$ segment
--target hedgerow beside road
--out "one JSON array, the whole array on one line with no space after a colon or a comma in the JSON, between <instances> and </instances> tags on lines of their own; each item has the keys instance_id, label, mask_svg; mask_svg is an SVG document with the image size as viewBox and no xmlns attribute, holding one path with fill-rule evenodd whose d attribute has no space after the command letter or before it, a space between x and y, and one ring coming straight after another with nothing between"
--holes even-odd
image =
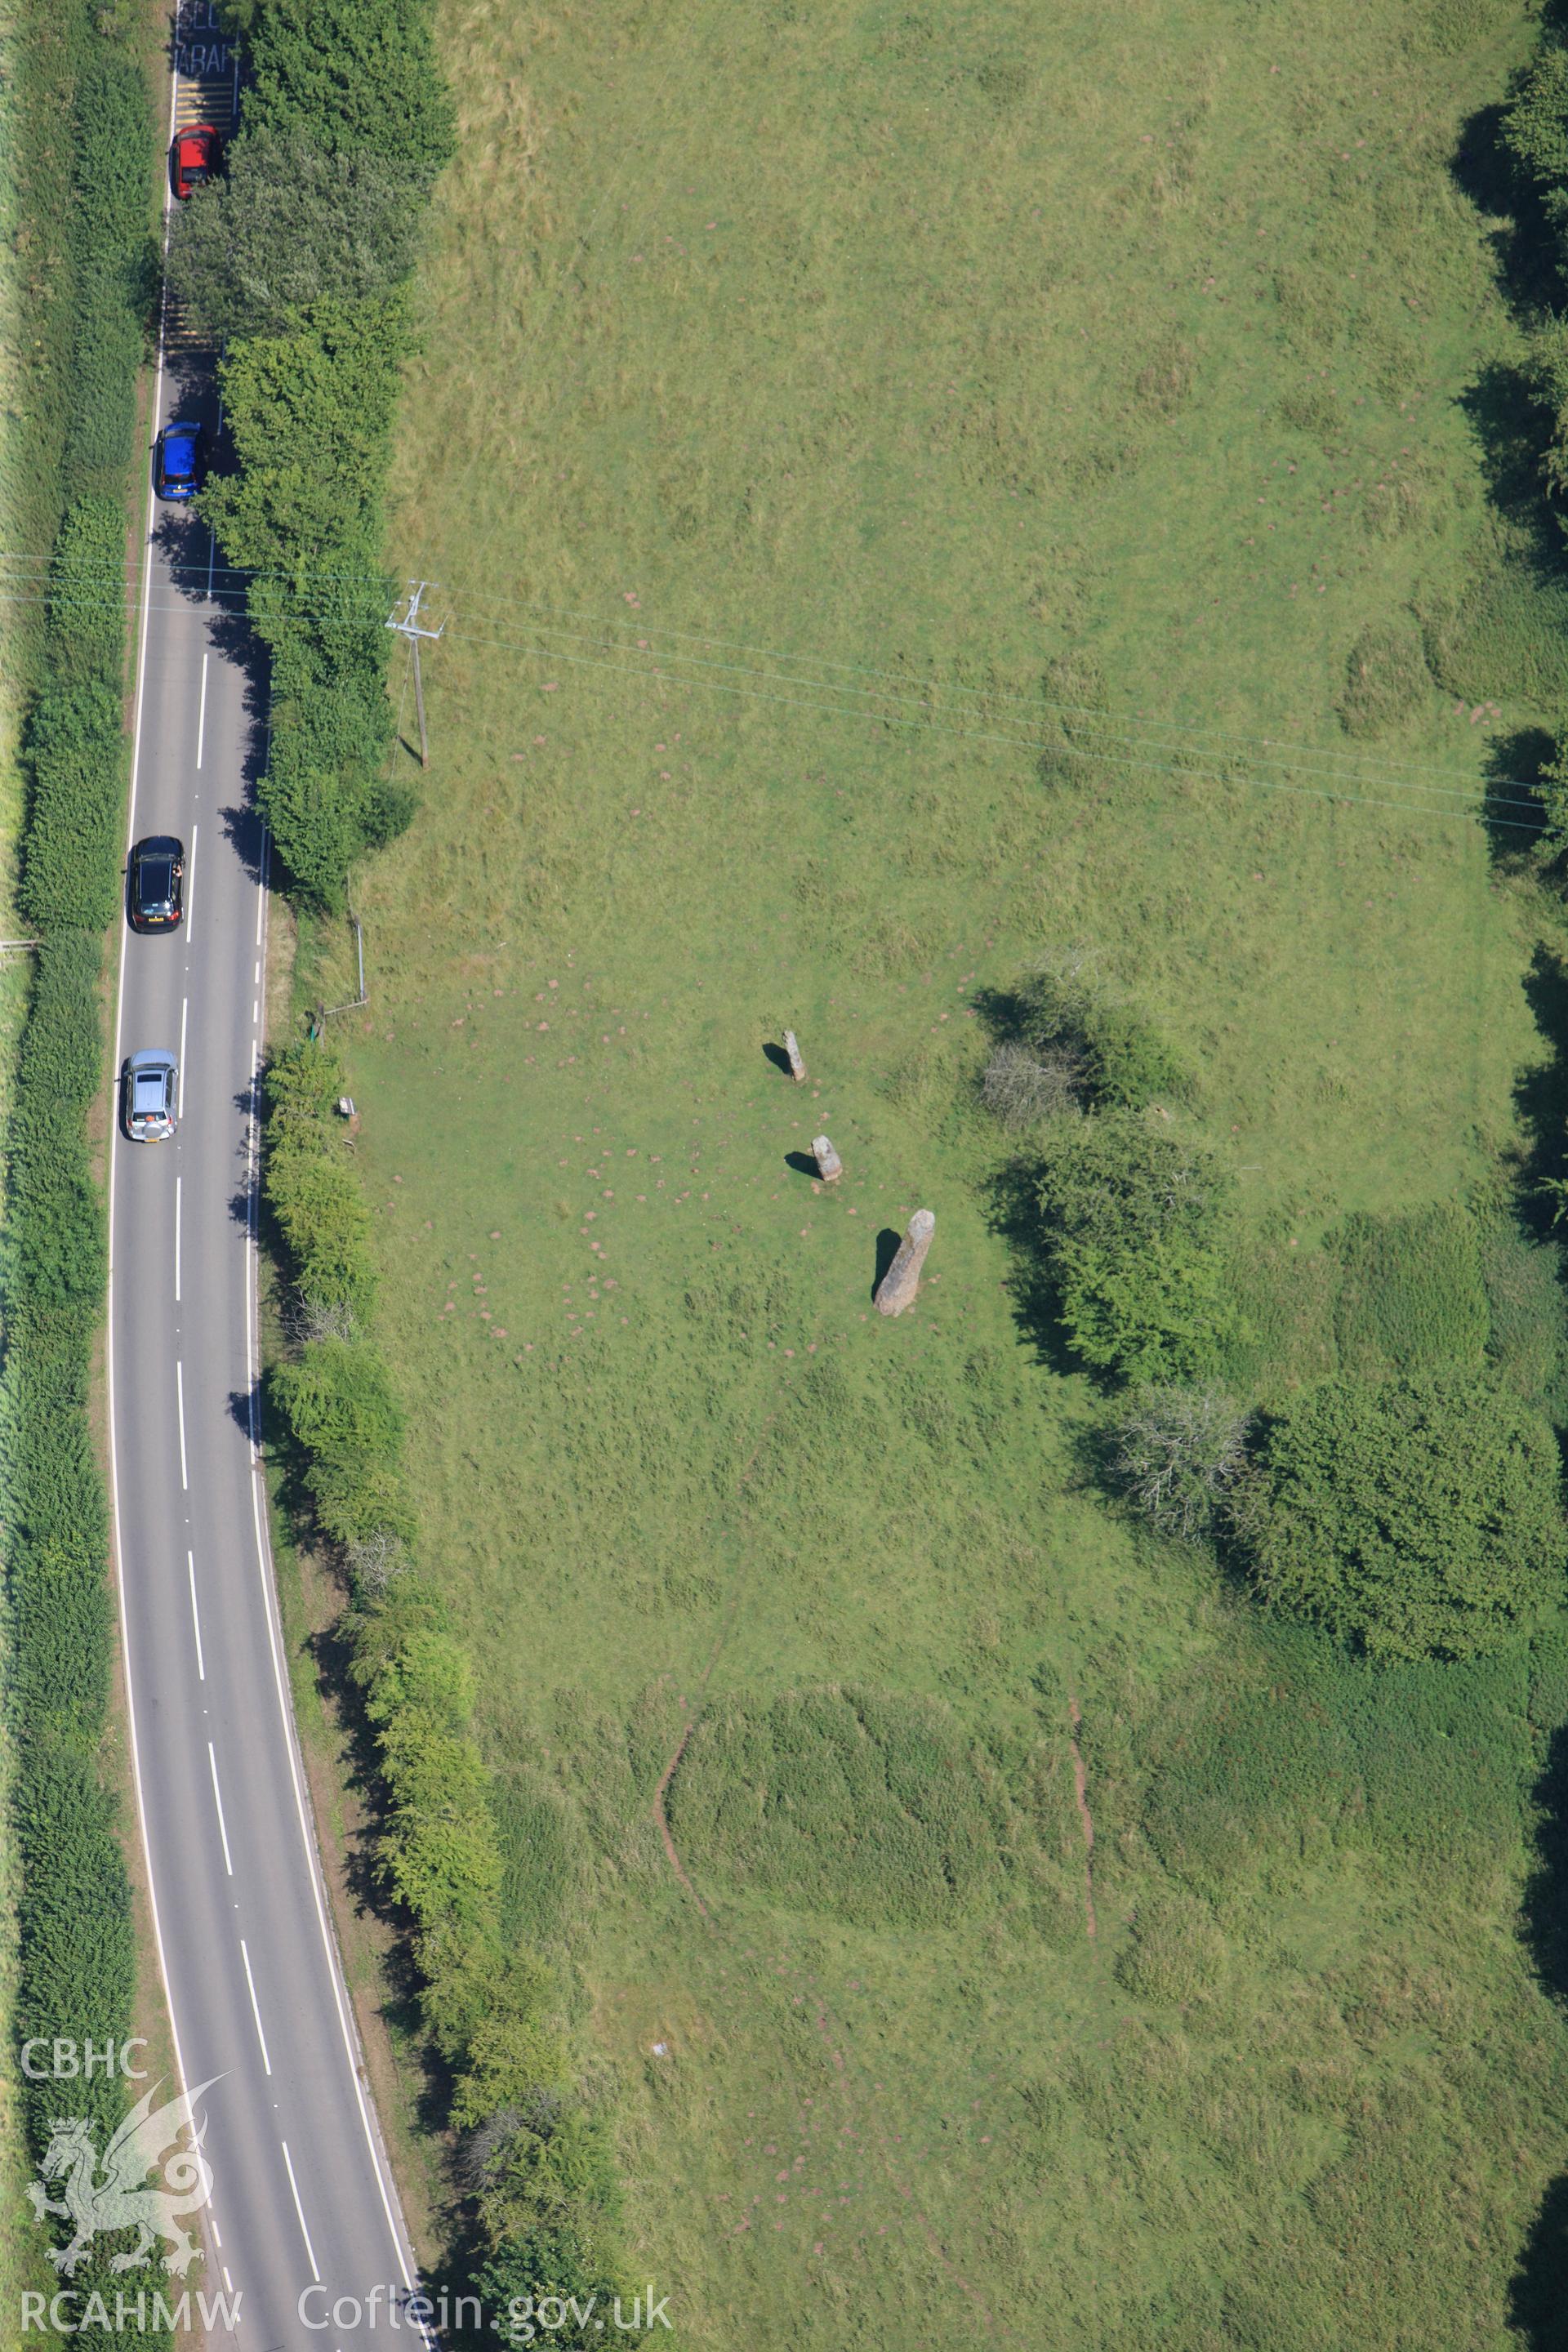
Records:
<instances>
[{"instance_id":1,"label":"hedgerow beside road","mask_svg":"<svg viewBox=\"0 0 1568 2352\"><path fill-rule=\"evenodd\" d=\"M89 1119L102 1081L102 937L117 908L125 771L123 722L125 503L150 296L154 140L142 69L83 0L64 10L75 89L65 140L71 160L61 301L69 309L69 401L58 462L61 507L37 688L23 741L28 800L21 845L20 908L40 938L7 1134L7 1206L0 1274L6 1330L0 1426L11 1653L7 1707L16 1754L13 1820L22 1865L17 2036L102 2043L132 2032L137 1953L127 1874L103 1753L113 1656L107 1507L89 1406L108 1261ZM71 2083L71 2105L107 2136L126 2108L122 2078L98 2074ZM61 2103L59 2084L29 2083L24 2112L36 2155ZM73 2288L115 2290L109 2261L123 2242L108 2234L75 2274Z\"/></svg>"},{"instance_id":2,"label":"hedgerow beside road","mask_svg":"<svg viewBox=\"0 0 1568 2352\"><path fill-rule=\"evenodd\" d=\"M210 484L201 502L230 563L258 574L248 592L249 615L271 666L270 749L258 799L289 877L305 901L331 910L343 905L351 863L407 824L415 799L381 777L394 723L385 688L393 641L383 627L395 591L383 567L384 492L400 363L411 346L410 315L400 290L413 259L413 224L451 144L451 115L436 59L429 0L239 0L226 12L249 61L243 126L230 149L226 177L181 208L170 253L171 278L195 315L228 345L220 378L238 470Z\"/></svg>"}]
</instances>

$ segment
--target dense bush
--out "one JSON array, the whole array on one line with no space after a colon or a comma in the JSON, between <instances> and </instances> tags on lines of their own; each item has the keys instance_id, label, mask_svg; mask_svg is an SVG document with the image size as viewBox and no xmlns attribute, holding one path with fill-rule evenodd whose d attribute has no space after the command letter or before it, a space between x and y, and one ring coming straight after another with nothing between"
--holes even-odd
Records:
<instances>
[{"instance_id":1,"label":"dense bush","mask_svg":"<svg viewBox=\"0 0 1568 2352\"><path fill-rule=\"evenodd\" d=\"M404 172L420 194L426 194L452 150L453 116L435 44L430 0L244 0L225 11L245 36L249 73L245 112L247 132L300 133L331 153L369 150Z\"/></svg>"},{"instance_id":2,"label":"dense bush","mask_svg":"<svg viewBox=\"0 0 1568 2352\"><path fill-rule=\"evenodd\" d=\"M45 676L26 723L23 751L29 790L19 895L23 914L41 931L101 931L112 919L118 900L119 846L124 779L122 707L125 550L125 516L121 500L87 493L67 509L53 559Z\"/></svg>"},{"instance_id":3,"label":"dense bush","mask_svg":"<svg viewBox=\"0 0 1568 2352\"><path fill-rule=\"evenodd\" d=\"M1554 42L1542 48L1524 78L1511 105L1503 112L1501 142L1520 173L1531 187L1556 237L1560 260L1568 259L1568 49Z\"/></svg>"},{"instance_id":4,"label":"dense bush","mask_svg":"<svg viewBox=\"0 0 1568 2352\"><path fill-rule=\"evenodd\" d=\"M1134 1394L1118 1419L1111 1468L1115 1486L1160 1532L1190 1541L1215 1535L1225 1520L1230 1496L1246 1466L1247 1413L1219 1390L1207 1386L1153 1386Z\"/></svg>"},{"instance_id":5,"label":"dense bush","mask_svg":"<svg viewBox=\"0 0 1568 2352\"><path fill-rule=\"evenodd\" d=\"M384 625L393 604L393 584L380 570L381 493L406 328L403 302L396 298L375 302L322 301L284 335L244 338L231 351L221 373L238 471L208 486L203 508L233 562L261 573L247 593L250 617L271 658L270 754L258 797L289 874L307 898L324 908L341 907L353 858L394 835L413 811L408 795L391 793L379 774L393 730L385 684L392 639Z\"/></svg>"},{"instance_id":6,"label":"dense bush","mask_svg":"<svg viewBox=\"0 0 1568 2352\"><path fill-rule=\"evenodd\" d=\"M1019 1040L1003 1040L985 1067L982 1080L982 1093L986 1108L1007 1127L1021 1129L1057 1113L1081 1107L1084 1071L1079 1056L1067 1051L1037 1052Z\"/></svg>"},{"instance_id":7,"label":"dense bush","mask_svg":"<svg viewBox=\"0 0 1568 2352\"><path fill-rule=\"evenodd\" d=\"M254 334L284 335L298 317L331 298L352 303L382 300L408 275L416 241L417 185L408 173L374 150L328 148L298 125L284 131L248 129L235 143L226 174L178 209L172 229L168 266L171 287L187 310L222 343Z\"/></svg>"},{"instance_id":8,"label":"dense bush","mask_svg":"<svg viewBox=\"0 0 1568 2352\"><path fill-rule=\"evenodd\" d=\"M147 85L133 59L100 44L87 57L78 79L71 130L72 200L69 230L73 319L69 427L63 472L68 499L93 491L121 503L135 426L136 376L144 351L156 280L156 258L147 216L152 129Z\"/></svg>"},{"instance_id":9,"label":"dense bush","mask_svg":"<svg viewBox=\"0 0 1568 2352\"><path fill-rule=\"evenodd\" d=\"M1342 1378L1325 1382L1267 1423L1243 1521L1258 1589L1269 1602L1310 1618L1378 1658L1463 1657L1494 1649L1560 1591L1565 1550L1557 1444L1546 1420L1482 1375L1452 1371L1371 1383Z\"/></svg>"},{"instance_id":10,"label":"dense bush","mask_svg":"<svg viewBox=\"0 0 1568 2352\"><path fill-rule=\"evenodd\" d=\"M1531 208L1537 208L1560 283L1568 270L1568 52L1558 32L1550 32L1501 120L1500 141L1527 198L1521 210L1527 231ZM1536 309L1538 323L1530 346L1525 373L1543 425L1539 467L1542 483L1560 526L1568 526L1560 501L1568 486L1568 316ZM1541 770L1540 793L1545 820L1543 847L1558 855L1568 845L1568 721L1559 721L1557 752ZM1538 698L1561 700L1549 690ZM1510 567L1516 578L1522 566Z\"/></svg>"},{"instance_id":11,"label":"dense bush","mask_svg":"<svg viewBox=\"0 0 1568 2352\"><path fill-rule=\"evenodd\" d=\"M1040 1243L1062 1324L1079 1354L1094 1369L1150 1382L1190 1379L1208 1368L1230 1320L1221 1244L1230 1184L1212 1158L1155 1117L1114 1111L1060 1123L1047 1137L1039 1163Z\"/></svg>"},{"instance_id":12,"label":"dense bush","mask_svg":"<svg viewBox=\"0 0 1568 2352\"><path fill-rule=\"evenodd\" d=\"M1188 1082L1187 1069L1168 1039L1136 1008L1093 979L1085 957L1069 955L1028 974L1017 986L1005 1015L1016 1040L1040 1065L1060 1069L1084 1100L1101 1106L1141 1109L1157 1098L1180 1096Z\"/></svg>"}]
</instances>

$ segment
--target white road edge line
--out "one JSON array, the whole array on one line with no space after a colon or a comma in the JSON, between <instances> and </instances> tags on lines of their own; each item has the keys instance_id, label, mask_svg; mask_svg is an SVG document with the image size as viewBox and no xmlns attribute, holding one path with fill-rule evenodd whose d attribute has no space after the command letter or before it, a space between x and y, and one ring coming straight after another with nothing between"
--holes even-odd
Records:
<instances>
[{"instance_id":1,"label":"white road edge line","mask_svg":"<svg viewBox=\"0 0 1568 2352\"><path fill-rule=\"evenodd\" d=\"M239 1944L258 2041L263 2057L265 2072L269 2077L272 2074L246 1940L241 1937Z\"/></svg>"},{"instance_id":2,"label":"white road edge line","mask_svg":"<svg viewBox=\"0 0 1568 2352\"><path fill-rule=\"evenodd\" d=\"M198 719L198 736L195 763L197 772L202 769L205 746L205 722L210 649L204 650L200 688ZM210 572L209 569L209 597L210 593Z\"/></svg>"},{"instance_id":3,"label":"white road edge line","mask_svg":"<svg viewBox=\"0 0 1568 2352\"><path fill-rule=\"evenodd\" d=\"M192 933L194 901L194 887L199 824L193 823L190 852L185 878L185 925L187 961Z\"/></svg>"},{"instance_id":4,"label":"white road edge line","mask_svg":"<svg viewBox=\"0 0 1568 2352\"><path fill-rule=\"evenodd\" d=\"M213 1790L226 1873L231 1878L234 1874L222 1804L215 1749L211 1740L207 1742Z\"/></svg>"},{"instance_id":5,"label":"white road edge line","mask_svg":"<svg viewBox=\"0 0 1568 2352\"><path fill-rule=\"evenodd\" d=\"M181 1303L182 1294L181 1265L182 1192L183 1180L177 1175L174 1211L174 1297L176 1304Z\"/></svg>"},{"instance_id":6,"label":"white road edge line","mask_svg":"<svg viewBox=\"0 0 1568 2352\"><path fill-rule=\"evenodd\" d=\"M153 1869L149 1819L140 1768L140 1746L131 1662L131 1643L122 1549L115 1422L113 1359L114 1180L119 1121L110 1119L109 1134L105 1368L110 1508L110 1544L119 1612L129 1751L151 1921L173 2043L175 2073L181 2090L188 2093L190 2076L184 2059L177 2015L173 2000ZM144 688L155 509L149 468L145 491L144 551L126 841L127 857L135 839L135 814L144 704ZM122 923L116 996L114 1069L121 1066L125 969L130 929ZM154 434L161 423L165 361L164 316L161 308L151 423ZM177 120L178 63L172 73L167 143L172 143ZM163 209L165 260L173 195L165 177ZM212 2202L205 2211L219 2247L222 2242Z\"/></svg>"},{"instance_id":7,"label":"white road edge line","mask_svg":"<svg viewBox=\"0 0 1568 2352\"><path fill-rule=\"evenodd\" d=\"M199 1679L205 1681L205 1668L194 1565L194 1552L188 1549L187 1556L191 1601Z\"/></svg>"},{"instance_id":8,"label":"white road edge line","mask_svg":"<svg viewBox=\"0 0 1568 2352\"><path fill-rule=\"evenodd\" d=\"M300 2224L314 2282L319 2284L321 2278L304 2215L287 2142L280 2139L280 2145Z\"/></svg>"},{"instance_id":9,"label":"white road edge line","mask_svg":"<svg viewBox=\"0 0 1568 2352\"><path fill-rule=\"evenodd\" d=\"M188 1492L188 1475L183 1389L183 1361L177 1360L176 1368L178 1422L179 1433L183 1490Z\"/></svg>"}]
</instances>

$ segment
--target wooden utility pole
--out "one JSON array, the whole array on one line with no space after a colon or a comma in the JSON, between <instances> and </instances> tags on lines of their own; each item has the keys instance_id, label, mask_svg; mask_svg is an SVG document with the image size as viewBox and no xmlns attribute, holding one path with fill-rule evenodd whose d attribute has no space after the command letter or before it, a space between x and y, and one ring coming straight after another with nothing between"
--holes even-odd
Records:
<instances>
[{"instance_id":1,"label":"wooden utility pole","mask_svg":"<svg viewBox=\"0 0 1568 2352\"><path fill-rule=\"evenodd\" d=\"M427 736L423 696L420 649L421 640L437 641L445 628L429 629L419 625L420 603L428 583L409 583L407 614L400 619L396 610L384 625L405 637L411 647L422 768L428 769Z\"/></svg>"}]
</instances>

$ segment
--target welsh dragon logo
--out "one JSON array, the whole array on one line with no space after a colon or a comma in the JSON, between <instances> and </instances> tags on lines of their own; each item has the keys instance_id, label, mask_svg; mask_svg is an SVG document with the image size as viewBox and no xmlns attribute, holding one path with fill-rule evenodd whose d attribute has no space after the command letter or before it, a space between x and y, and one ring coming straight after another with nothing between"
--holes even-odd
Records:
<instances>
[{"instance_id":1,"label":"welsh dragon logo","mask_svg":"<svg viewBox=\"0 0 1568 2352\"><path fill-rule=\"evenodd\" d=\"M202 2146L206 2126L195 2120L194 2103L222 2076L211 2078L153 2110L161 2084L155 2084L125 2116L99 2159L88 2118L55 2117L39 2168L42 2178L29 2184L28 2195L37 2218L54 2215L71 2221L74 2235L65 2247L49 2249L49 2260L65 2277L72 2277L96 2235L133 2228L139 2232L134 2248L111 2257L110 2269L118 2273L146 2265L155 2243L166 2239L174 2250L163 2259L163 2270L180 2276L203 2252L181 2222L206 2206L213 2180ZM65 2179L62 2199L50 2199L44 2183ZM163 2175L159 2187L144 2185L151 2171ZM188 2146L174 2145L188 2126L192 2136Z\"/></svg>"}]
</instances>

